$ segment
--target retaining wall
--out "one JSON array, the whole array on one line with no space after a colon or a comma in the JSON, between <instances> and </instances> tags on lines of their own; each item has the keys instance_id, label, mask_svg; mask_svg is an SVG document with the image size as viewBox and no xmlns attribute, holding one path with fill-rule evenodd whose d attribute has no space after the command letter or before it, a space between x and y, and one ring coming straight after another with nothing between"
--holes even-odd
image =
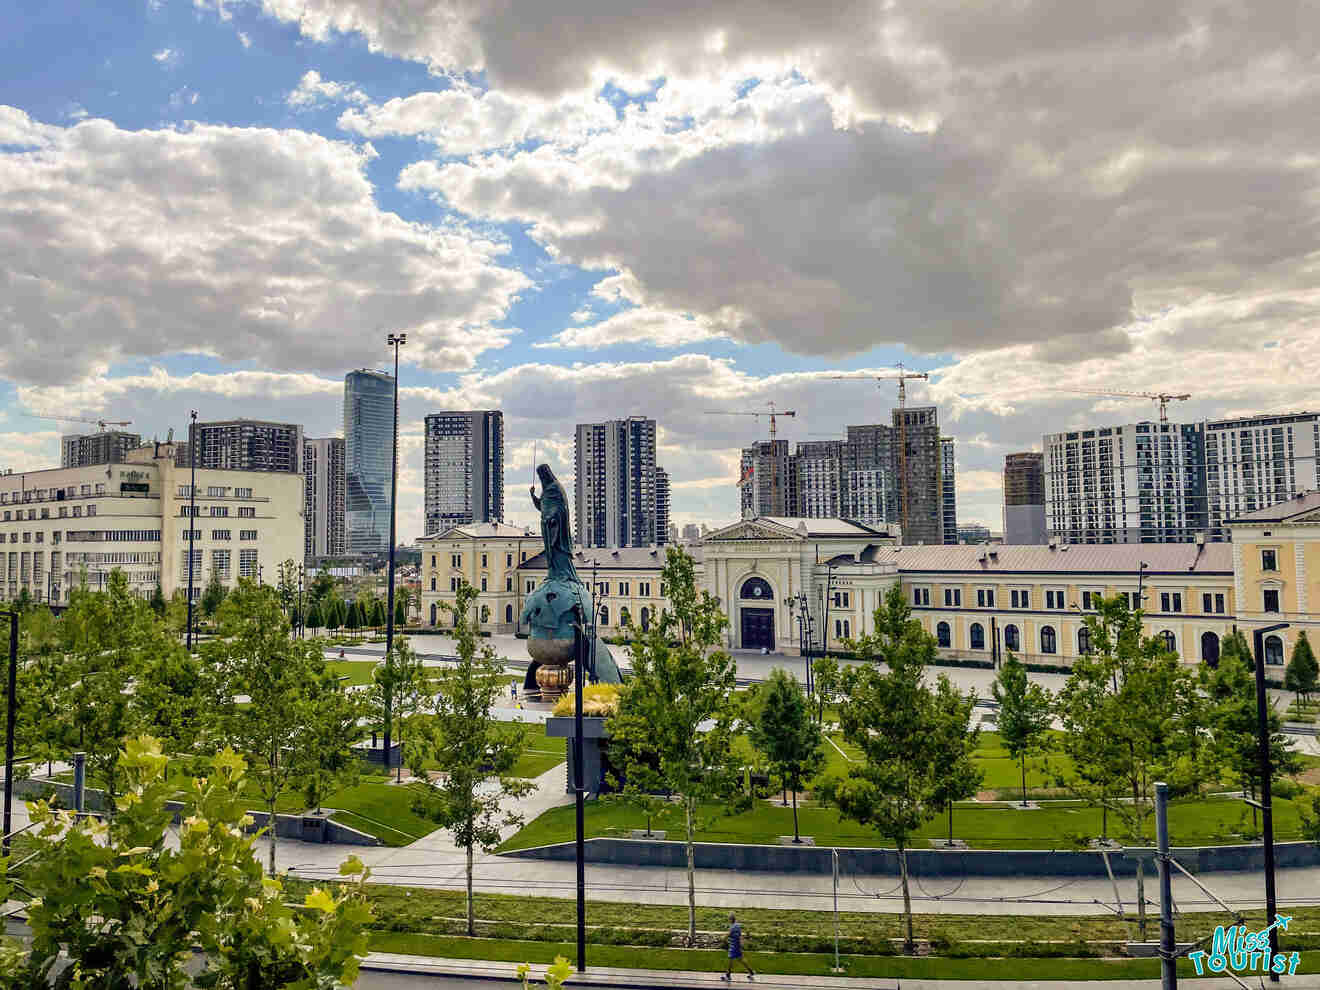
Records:
<instances>
[{"instance_id":1,"label":"retaining wall","mask_svg":"<svg viewBox=\"0 0 1320 990\"><path fill-rule=\"evenodd\" d=\"M380 840L376 837L331 820L328 812L322 815L276 814L276 830L278 837L323 843L334 843L367 846L381 845ZM13 792L16 797L27 799L38 799L53 793L59 800L62 807L70 810L74 804L74 787L70 784L33 778L14 780ZM84 810L100 812L105 810L105 799L102 790L86 787L84 794ZM265 827L268 817L265 811L248 811L254 822L246 829L250 833ZM176 824L183 807L182 803L170 801L166 806L175 813Z\"/></svg>"},{"instance_id":2,"label":"retaining wall","mask_svg":"<svg viewBox=\"0 0 1320 990\"><path fill-rule=\"evenodd\" d=\"M907 851L910 873L930 877L993 876L1107 876L1103 856L1099 851L1047 850L941 850L921 848ZM832 874L831 848L827 847L695 843L695 868L793 873ZM685 867L687 859L683 842L613 838L591 838L584 843L587 863L639 866ZM1174 857L1190 872L1255 871L1263 870L1263 847L1258 844L1173 848ZM899 874L897 855L894 849L866 848L838 848L841 871L876 875ZM1305 841L1275 844L1276 867L1320 866L1320 846ZM509 857L571 862L575 857L574 843L561 843L505 853ZM1137 860L1119 851L1109 852L1110 865L1116 875L1135 876ZM1153 865L1147 864L1146 874L1154 876Z\"/></svg>"}]
</instances>

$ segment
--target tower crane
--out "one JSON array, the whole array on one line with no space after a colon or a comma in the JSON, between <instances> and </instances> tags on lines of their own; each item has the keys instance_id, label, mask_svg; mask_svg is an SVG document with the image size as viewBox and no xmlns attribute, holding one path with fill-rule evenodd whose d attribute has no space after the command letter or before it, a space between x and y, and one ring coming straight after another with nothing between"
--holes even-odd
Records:
<instances>
[{"instance_id":1,"label":"tower crane","mask_svg":"<svg viewBox=\"0 0 1320 990\"><path fill-rule=\"evenodd\" d=\"M29 418L33 418L61 422L70 422L83 423L93 425L97 425L103 433L107 426L124 426L131 425L132 421L109 421L101 419L90 419L74 417L56 417L41 415L29 414Z\"/></svg>"},{"instance_id":2,"label":"tower crane","mask_svg":"<svg viewBox=\"0 0 1320 990\"><path fill-rule=\"evenodd\" d=\"M767 402L768 410L736 411L708 410L705 414L712 415L752 416L757 418L768 415L771 458L770 508L773 513L776 503L776 489L778 485L776 446L777 417L793 418L797 415L794 410L776 411L775 402ZM786 502L782 500L778 503L786 515ZM753 498L754 507L757 501L754 493ZM740 477L740 486L745 482Z\"/></svg>"},{"instance_id":3,"label":"tower crane","mask_svg":"<svg viewBox=\"0 0 1320 990\"><path fill-rule=\"evenodd\" d=\"M908 530L908 508L906 458L907 454L906 407L906 380L929 380L929 373L910 371L900 361L893 372L879 375L861 374L831 376L835 380L873 380L878 383L888 381L898 381L899 419L899 471L898 486L902 535L906 539Z\"/></svg>"},{"instance_id":4,"label":"tower crane","mask_svg":"<svg viewBox=\"0 0 1320 990\"><path fill-rule=\"evenodd\" d=\"M1115 397L1136 397L1156 400L1159 404L1159 418L1161 423L1167 423L1167 406L1170 401L1182 401L1190 399L1190 393L1180 393L1137 391L1110 389L1068 388L1048 388L1047 391Z\"/></svg>"}]
</instances>

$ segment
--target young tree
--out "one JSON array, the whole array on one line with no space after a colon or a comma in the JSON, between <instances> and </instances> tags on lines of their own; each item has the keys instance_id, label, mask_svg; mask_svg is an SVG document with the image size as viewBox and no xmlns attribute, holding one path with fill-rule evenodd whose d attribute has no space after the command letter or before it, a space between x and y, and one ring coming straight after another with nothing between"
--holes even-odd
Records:
<instances>
[{"instance_id":1,"label":"young tree","mask_svg":"<svg viewBox=\"0 0 1320 990\"><path fill-rule=\"evenodd\" d=\"M282 608L286 615L290 614L292 608L298 597L298 567L292 559L287 559L279 563L277 570L277 592Z\"/></svg>"},{"instance_id":2,"label":"young tree","mask_svg":"<svg viewBox=\"0 0 1320 990\"><path fill-rule=\"evenodd\" d=\"M159 617L164 618L166 611L166 601L163 595L161 583L157 581L150 603L153 610Z\"/></svg>"},{"instance_id":3,"label":"young tree","mask_svg":"<svg viewBox=\"0 0 1320 990\"><path fill-rule=\"evenodd\" d=\"M841 670L837 661L832 656L817 657L812 664L813 684L817 705L817 721L823 724L825 712L837 699L841 684Z\"/></svg>"},{"instance_id":4,"label":"young tree","mask_svg":"<svg viewBox=\"0 0 1320 990\"><path fill-rule=\"evenodd\" d=\"M750 738L753 745L765 755L773 771L781 776L792 793L795 843L800 843L797 801L797 793L804 777L809 778L818 773L824 764L823 735L820 726L812 720L803 688L782 669L774 669L762 689L758 717L751 727Z\"/></svg>"},{"instance_id":5,"label":"young tree","mask_svg":"<svg viewBox=\"0 0 1320 990\"><path fill-rule=\"evenodd\" d=\"M946 809L948 817L948 840L951 845L953 838L953 810L955 802L974 797L985 776L973 757L979 743L980 727L973 724L972 716L977 700L974 688L966 695L960 695L947 676L942 673L938 677L933 702L934 726L933 775L932 802L937 811Z\"/></svg>"},{"instance_id":6,"label":"young tree","mask_svg":"<svg viewBox=\"0 0 1320 990\"><path fill-rule=\"evenodd\" d=\"M1074 770L1062 783L1081 798L1115 816L1130 840L1147 846L1153 842L1154 782L1165 779L1175 791L1194 787L1197 776L1195 731L1201 721L1198 692L1190 689L1192 676L1158 638L1143 636L1140 614L1131 611L1124 595L1099 600L1096 613L1085 620L1091 635L1092 654L1076 658L1068 681L1057 698L1057 710L1064 729L1063 749L1072 758ZM1138 861L1139 930L1145 933L1144 880L1142 865Z\"/></svg>"},{"instance_id":7,"label":"young tree","mask_svg":"<svg viewBox=\"0 0 1320 990\"><path fill-rule=\"evenodd\" d=\"M349 605L347 609L347 614L344 625L352 633L356 634L359 629L361 629L364 623L362 606L356 598Z\"/></svg>"},{"instance_id":8,"label":"young tree","mask_svg":"<svg viewBox=\"0 0 1320 990\"><path fill-rule=\"evenodd\" d=\"M399 636L394 641L391 652L373 671L371 684L366 695L366 710L373 728L402 747L402 730L422 708L431 690L422 661L408 643L405 637Z\"/></svg>"},{"instance_id":9,"label":"young tree","mask_svg":"<svg viewBox=\"0 0 1320 990\"><path fill-rule=\"evenodd\" d=\"M822 796L838 807L843 815L873 828L897 847L906 924L905 951L913 952L914 942L909 880L906 852L914 833L939 813L942 792L939 759L942 729L934 692L922 684L923 667L935 658L935 641L918 628L914 631L903 615L905 604L896 584L875 614L874 632L861 636L856 643L857 656L864 662L844 672L840 719L844 737L862 752L862 762L850 765L844 777L826 779ZM878 668L883 661L888 671Z\"/></svg>"},{"instance_id":10,"label":"young tree","mask_svg":"<svg viewBox=\"0 0 1320 990\"><path fill-rule=\"evenodd\" d=\"M208 618L213 618L225 598L227 591L219 576L218 572L214 566L211 569L209 581L201 597L200 603L202 614Z\"/></svg>"},{"instance_id":11,"label":"young tree","mask_svg":"<svg viewBox=\"0 0 1320 990\"><path fill-rule=\"evenodd\" d=\"M371 603L371 612L370 625L379 633L387 625L387 614L385 602L378 598Z\"/></svg>"},{"instance_id":12,"label":"young tree","mask_svg":"<svg viewBox=\"0 0 1320 990\"><path fill-rule=\"evenodd\" d=\"M302 769L305 804L320 812L325 797L336 790L353 784L360 778L362 760L352 747L362 739L363 733L360 724L368 709L365 697L361 693L345 691L335 675L323 668L312 676L307 704L309 716L299 741L299 755L296 761Z\"/></svg>"},{"instance_id":13,"label":"young tree","mask_svg":"<svg viewBox=\"0 0 1320 990\"><path fill-rule=\"evenodd\" d=\"M1285 687L1300 695L1305 702L1316 689L1320 680L1320 667L1311 648L1305 630L1300 632L1285 673Z\"/></svg>"},{"instance_id":14,"label":"young tree","mask_svg":"<svg viewBox=\"0 0 1320 990\"><path fill-rule=\"evenodd\" d=\"M621 690L618 712L608 723L612 759L622 772L625 793L673 793L684 812L688 886L689 944L695 944L696 916L694 837L701 804L705 801L731 798L739 792L739 774L729 759L736 709L732 699L736 669L730 656L717 648L727 621L714 598L696 587L693 560L679 547L669 546L660 580L670 596L672 610L662 613L646 632L637 631L628 648L633 672Z\"/></svg>"},{"instance_id":15,"label":"young tree","mask_svg":"<svg viewBox=\"0 0 1320 990\"><path fill-rule=\"evenodd\" d=\"M465 582L460 585L452 610L455 616L454 634L458 663L440 669L427 719L418 721L405 750L410 770L418 780L414 810L451 831L455 845L466 852L466 934L475 935L473 888L474 849L491 850L501 842L501 829L520 825L523 817L516 810L516 800L531 792L533 784L513 776L514 766L525 745L522 725L498 722L492 711L505 692L504 665L489 645L481 647L468 615L478 592ZM432 780L424 769L433 761L441 772L439 780Z\"/></svg>"},{"instance_id":16,"label":"young tree","mask_svg":"<svg viewBox=\"0 0 1320 990\"><path fill-rule=\"evenodd\" d=\"M1048 732L1053 716L1053 702L1048 691L1039 684L1029 682L1027 669L1011 650L992 685L992 694L999 707L997 723L1000 738L1009 754L1020 763L1023 807L1027 805L1026 764L1028 756L1043 750L1048 742Z\"/></svg>"},{"instance_id":17,"label":"young tree","mask_svg":"<svg viewBox=\"0 0 1320 990\"><path fill-rule=\"evenodd\" d=\"M408 612L410 604L410 597L406 589L402 588L396 591L395 614L394 620L396 627L406 626L408 621Z\"/></svg>"},{"instance_id":18,"label":"young tree","mask_svg":"<svg viewBox=\"0 0 1320 990\"><path fill-rule=\"evenodd\" d=\"M308 627L313 630L313 635L319 629L326 625L321 608L321 603L317 601L312 601L307 611L306 622Z\"/></svg>"},{"instance_id":19,"label":"young tree","mask_svg":"<svg viewBox=\"0 0 1320 990\"><path fill-rule=\"evenodd\" d=\"M321 732L318 718L332 708L323 704L325 663L319 646L312 641L292 639L275 589L243 578L221 607L218 617L221 634L203 646L204 659L216 670L223 687L218 721L221 737L253 762L256 786L269 816L269 870L275 872L277 837L275 826L278 798L299 775L308 771L310 761L321 762L334 755L323 751L330 734ZM234 698L246 694L250 703L242 708ZM343 690L338 681L332 681L333 688Z\"/></svg>"},{"instance_id":20,"label":"young tree","mask_svg":"<svg viewBox=\"0 0 1320 990\"><path fill-rule=\"evenodd\" d=\"M176 787L166 779L167 760L155 739L129 739L120 759L128 785L123 811L107 822L53 810L45 800L31 804L35 830L27 837L41 866L23 874L32 942L0 954L0 985L33 987L53 985L103 988L213 986L242 990L279 987L324 987L352 985L367 950L366 923L372 919L362 886L367 874L355 857L341 865L340 875L362 879L341 896L314 888L299 909L288 905L280 882L263 877L252 853L253 839L244 835L243 760L227 749L214 758L212 771L189 784L177 844L164 842L174 813L166 806ZM9 883L0 879L0 896L13 897ZM57 981L53 975L66 961L69 965Z\"/></svg>"}]
</instances>

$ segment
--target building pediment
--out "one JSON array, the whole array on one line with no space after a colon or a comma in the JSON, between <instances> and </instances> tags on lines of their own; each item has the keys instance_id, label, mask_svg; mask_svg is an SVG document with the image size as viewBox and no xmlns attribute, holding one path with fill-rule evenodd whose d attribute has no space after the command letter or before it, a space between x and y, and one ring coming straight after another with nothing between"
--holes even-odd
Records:
<instances>
[{"instance_id":1,"label":"building pediment","mask_svg":"<svg viewBox=\"0 0 1320 990\"><path fill-rule=\"evenodd\" d=\"M707 544L714 543L731 543L749 541L767 541L804 540L805 535L777 524L762 520L744 520L708 534L703 542Z\"/></svg>"}]
</instances>

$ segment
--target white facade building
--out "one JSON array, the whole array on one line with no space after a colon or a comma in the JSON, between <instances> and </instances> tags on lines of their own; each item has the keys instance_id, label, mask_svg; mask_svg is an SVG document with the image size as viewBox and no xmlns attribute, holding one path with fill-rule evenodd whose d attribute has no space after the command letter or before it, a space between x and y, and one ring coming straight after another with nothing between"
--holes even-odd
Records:
<instances>
[{"instance_id":1,"label":"white facade building","mask_svg":"<svg viewBox=\"0 0 1320 990\"><path fill-rule=\"evenodd\" d=\"M1206 489L1210 531L1219 536L1226 530L1226 521L1291 499L1298 492L1320 488L1320 477L1317 473L1317 454L1320 450L1320 413L1297 413L1205 422L1205 447Z\"/></svg>"}]
</instances>

